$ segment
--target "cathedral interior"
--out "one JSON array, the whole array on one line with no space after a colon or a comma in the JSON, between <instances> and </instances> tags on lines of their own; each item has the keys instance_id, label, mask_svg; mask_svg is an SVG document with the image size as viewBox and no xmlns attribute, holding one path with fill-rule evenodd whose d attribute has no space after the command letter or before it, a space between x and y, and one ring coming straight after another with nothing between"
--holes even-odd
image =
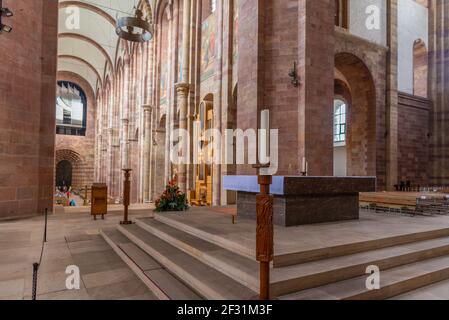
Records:
<instances>
[{"instance_id":1,"label":"cathedral interior","mask_svg":"<svg viewBox=\"0 0 449 320\"><path fill-rule=\"evenodd\" d=\"M0 298L29 299L28 268L18 275L12 251L35 245L44 213L50 214L50 230L55 231L49 250L62 250L79 265L85 263L80 237L90 246L105 248L120 257L115 263L139 264L133 253L161 266L139 274L121 266L126 279L119 283L128 297L138 299L252 299L263 287L257 279L258 262L271 264L271 297L289 300L334 298L377 299L449 298L448 269L449 209L449 0L11 0L1 0L0 33L0 251L13 260L0 263ZM271 185L271 227L274 231L274 255L266 262L259 253L259 200L257 185ZM40 298L124 298L111 295L110 286L88 285L99 281L98 271L83 275L84 286L78 294L49 286ZM185 215L153 213L172 183L183 194L190 209ZM359 289L357 284L372 261L391 274L390 290ZM268 181L259 159L250 164L252 156L260 158L264 126L270 133L271 168L277 164ZM97 187L105 191L106 222L89 219ZM117 227L124 207L138 220L134 225ZM242 163L236 163L238 145L243 147ZM172 257L167 243L180 252ZM67 265L54 257L46 262ZM404 279L394 275L407 273L414 275ZM173 156L181 156L186 161L173 162ZM201 270L215 280L202 279ZM339 283L352 289L337 291ZM85 231L100 230L95 236ZM426 275L430 280L419 282Z\"/></svg>"}]
</instances>

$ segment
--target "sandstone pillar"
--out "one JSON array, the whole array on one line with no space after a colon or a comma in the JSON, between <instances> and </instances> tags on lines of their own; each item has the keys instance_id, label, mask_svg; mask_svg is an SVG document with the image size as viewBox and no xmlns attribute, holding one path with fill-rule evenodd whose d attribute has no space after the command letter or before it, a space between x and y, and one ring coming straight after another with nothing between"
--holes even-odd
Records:
<instances>
[{"instance_id":1,"label":"sandstone pillar","mask_svg":"<svg viewBox=\"0 0 449 320\"><path fill-rule=\"evenodd\" d=\"M191 0L183 0L183 21L182 44L182 70L180 82L176 86L178 106L180 111L179 122L179 128L182 132L188 130L188 102L190 87L188 82L190 78L189 70L190 64L190 30ZM178 179L179 187L182 192L187 192L187 164L185 162L178 165ZM182 157L186 158L189 154L188 149L188 142L183 138L182 152Z\"/></svg>"},{"instance_id":2,"label":"sandstone pillar","mask_svg":"<svg viewBox=\"0 0 449 320\"><path fill-rule=\"evenodd\" d=\"M114 130L111 126L108 130L107 154L108 160L107 178L108 192L110 197L113 197L113 176L114 172L113 159L114 148L113 147L113 136Z\"/></svg>"},{"instance_id":3,"label":"sandstone pillar","mask_svg":"<svg viewBox=\"0 0 449 320\"><path fill-rule=\"evenodd\" d=\"M151 136L152 134L151 129L152 107L148 105L143 105L144 119L144 142L143 165L143 193L144 191L143 201L147 203L150 201L150 172L151 150L151 145L152 141Z\"/></svg>"},{"instance_id":4,"label":"sandstone pillar","mask_svg":"<svg viewBox=\"0 0 449 320\"><path fill-rule=\"evenodd\" d=\"M181 131L186 131L188 128L188 120L187 115L188 101L189 91L190 85L183 83L178 83L176 86L177 94L177 98L180 111L179 127ZM185 137L182 141L182 145L179 146L183 153L179 156L184 158L183 163L178 164L178 181L179 187L182 192L187 192L186 175L187 177L187 165L184 160L188 159L189 150L188 148L189 144Z\"/></svg>"},{"instance_id":5,"label":"sandstone pillar","mask_svg":"<svg viewBox=\"0 0 449 320\"><path fill-rule=\"evenodd\" d=\"M449 58L448 54L449 34L449 0L431 0L429 3L429 15L430 20L429 39L429 97L433 103L431 126L431 150L430 183L436 185L449 185L449 114L449 82Z\"/></svg>"},{"instance_id":6,"label":"sandstone pillar","mask_svg":"<svg viewBox=\"0 0 449 320\"><path fill-rule=\"evenodd\" d=\"M386 150L387 148L386 161L386 190L394 190L394 185L398 184L398 41L397 37L398 33L398 7L397 0L391 0L387 2L387 45L389 48L387 55L387 103L386 107L387 113L387 131L388 133Z\"/></svg>"},{"instance_id":7,"label":"sandstone pillar","mask_svg":"<svg viewBox=\"0 0 449 320\"><path fill-rule=\"evenodd\" d=\"M261 0L239 0L239 56L238 69L239 89L238 94L237 127L243 130L259 128L259 116L262 109L270 109L271 129L279 129L279 162L277 174L286 176L289 172L292 167L295 175L300 173L302 158L306 157L309 164L309 175L333 176L333 118L335 31L334 20L334 0L265 1ZM257 172L250 166L238 166L238 174L254 174ZM296 62L299 85L295 86L290 76Z\"/></svg>"},{"instance_id":8,"label":"sandstone pillar","mask_svg":"<svg viewBox=\"0 0 449 320\"><path fill-rule=\"evenodd\" d=\"M122 161L122 169L129 169L130 164L129 161L129 147L130 143L129 138L129 120L127 119L122 119L122 153L121 157Z\"/></svg>"},{"instance_id":9,"label":"sandstone pillar","mask_svg":"<svg viewBox=\"0 0 449 320\"><path fill-rule=\"evenodd\" d=\"M334 83L335 25L335 0L318 1L314 0L299 0L299 30L298 70L300 83L299 88L299 102L298 106L299 124L298 159L288 159L288 162L281 159L281 170L284 174L288 174L288 163L294 163L298 174L301 168L300 162L303 157L307 158L309 175L314 176L333 176L333 111ZM282 132L278 141L283 144L284 136L287 140L289 136ZM284 149L279 152L280 156L287 151L289 144L285 143Z\"/></svg>"}]
</instances>

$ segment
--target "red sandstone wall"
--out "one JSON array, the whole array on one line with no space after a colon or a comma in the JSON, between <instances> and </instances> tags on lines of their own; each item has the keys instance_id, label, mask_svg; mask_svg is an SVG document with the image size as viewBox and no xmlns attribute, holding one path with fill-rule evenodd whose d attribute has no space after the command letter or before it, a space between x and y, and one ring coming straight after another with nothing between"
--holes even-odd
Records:
<instances>
[{"instance_id":1,"label":"red sandstone wall","mask_svg":"<svg viewBox=\"0 0 449 320\"><path fill-rule=\"evenodd\" d=\"M385 101L386 79L385 73L386 69L386 53L385 48L360 38L339 30L335 31L336 39L336 43L335 52L336 56L346 55L350 55L364 65L364 68L357 68L356 65L349 65L353 62L350 58L346 64L350 63L346 68L343 61L343 68L337 63L336 69L347 69L344 75L352 83L351 79L356 81L355 88L352 89L354 97L359 96L360 107L357 111L363 115L366 119L365 124L349 129L349 134L356 138L359 145L365 146L362 149L351 151L356 157L358 152L363 153L364 171L354 171L360 175L373 175L377 176L377 185L379 190L384 190L386 187L386 112ZM370 82L374 85L375 97L359 84L363 81L365 83ZM361 115L359 114L352 114L353 121ZM365 67L370 75L366 75ZM351 127L351 122L347 124ZM358 158L359 163L362 158ZM367 108L368 103L371 107Z\"/></svg>"},{"instance_id":2,"label":"red sandstone wall","mask_svg":"<svg viewBox=\"0 0 449 320\"><path fill-rule=\"evenodd\" d=\"M86 136L82 136L56 135L56 163L63 160L71 161L74 168L72 184L74 188L78 188L91 185L94 181L95 124L96 101L94 97L94 93L90 85L83 79L79 76L70 72L58 72L58 81L70 81L79 85L87 95L87 121ZM73 153L76 154L77 161L72 161Z\"/></svg>"},{"instance_id":3,"label":"red sandstone wall","mask_svg":"<svg viewBox=\"0 0 449 320\"><path fill-rule=\"evenodd\" d=\"M399 134L398 141L398 181L410 181L414 184L419 184L423 187L429 183L428 177L429 161L429 148L430 144L429 131L430 101L426 99L402 93L399 96L399 109L398 130Z\"/></svg>"},{"instance_id":4,"label":"red sandstone wall","mask_svg":"<svg viewBox=\"0 0 449 320\"><path fill-rule=\"evenodd\" d=\"M430 179L431 183L437 185L449 185L449 143L447 138L449 135L449 126L447 125L449 117L449 87L448 83L449 75L447 52L447 44L449 40L449 26L447 17L449 16L449 0L435 0L430 2L430 20L429 57L429 97L433 102L431 128L432 133L431 150L431 163L432 169Z\"/></svg>"},{"instance_id":5,"label":"red sandstone wall","mask_svg":"<svg viewBox=\"0 0 449 320\"><path fill-rule=\"evenodd\" d=\"M0 105L0 219L40 214L45 208L52 209L55 123L55 89L56 77L58 0L4 0L3 5L10 8L16 15L8 20L8 24L13 25L13 33L0 35L1 48L0 53Z\"/></svg>"}]
</instances>

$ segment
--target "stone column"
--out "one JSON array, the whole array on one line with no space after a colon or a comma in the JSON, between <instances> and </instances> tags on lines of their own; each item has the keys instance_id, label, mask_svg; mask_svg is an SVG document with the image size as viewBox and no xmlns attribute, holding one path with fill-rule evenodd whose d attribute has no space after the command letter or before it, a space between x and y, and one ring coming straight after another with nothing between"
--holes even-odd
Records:
<instances>
[{"instance_id":1,"label":"stone column","mask_svg":"<svg viewBox=\"0 0 449 320\"><path fill-rule=\"evenodd\" d=\"M286 175L288 171L288 163L295 163L299 173L301 160L304 156L308 162L309 174L317 176L333 176L333 156L334 152L333 137L333 100L334 96L335 26L335 0L299 0L299 26L298 71L300 81L299 92L299 103L298 114L299 122L298 149L299 160L294 157L282 157L282 153L288 153L291 145L282 141L292 135L281 130L279 138L280 144L279 150L281 166L281 171ZM290 66L285 65L287 70L292 70L294 61L289 61ZM273 115L273 121L280 121L279 116ZM291 93L296 89L290 83ZM276 127L282 128L279 122Z\"/></svg>"},{"instance_id":2,"label":"stone column","mask_svg":"<svg viewBox=\"0 0 449 320\"><path fill-rule=\"evenodd\" d=\"M149 105L143 105L144 119L144 143L143 166L143 194L144 192L143 201L146 203L150 202L150 166L151 156L150 158L151 150L151 129L152 107Z\"/></svg>"},{"instance_id":3,"label":"stone column","mask_svg":"<svg viewBox=\"0 0 449 320\"><path fill-rule=\"evenodd\" d=\"M181 131L188 130L188 101L190 86L188 82L190 78L189 70L190 66L190 30L191 2L190 0L183 0L183 21L182 56L182 72L180 82L176 86L178 104L180 111L179 128ZM178 179L179 187L182 192L187 192L187 165L183 163L178 166ZM184 144L181 146L182 150L182 157L188 157L188 143L183 139Z\"/></svg>"},{"instance_id":4,"label":"stone column","mask_svg":"<svg viewBox=\"0 0 449 320\"><path fill-rule=\"evenodd\" d=\"M266 1L262 0L239 0L239 46L238 77L239 83L238 94L237 127L243 130L258 129L261 109L270 109L270 129L279 129L279 158L278 175L287 175L292 163L297 175L301 167L302 158L306 157L309 164L309 175L326 176L333 176L333 116L335 33L334 18L335 0ZM238 175L253 175L257 172L250 165L242 166L238 165ZM299 85L295 86L290 75L296 63Z\"/></svg>"},{"instance_id":5,"label":"stone column","mask_svg":"<svg viewBox=\"0 0 449 320\"><path fill-rule=\"evenodd\" d=\"M129 138L129 120L127 119L122 119L122 156L121 154L122 162L122 169L129 169L130 164L129 161L129 143L130 145Z\"/></svg>"},{"instance_id":6,"label":"stone column","mask_svg":"<svg viewBox=\"0 0 449 320\"><path fill-rule=\"evenodd\" d=\"M431 125L431 135L430 166L429 171L430 183L434 185L449 185L449 114L449 74L448 62L449 30L449 0L431 0L429 3L429 18L430 22L429 37L429 97L433 103Z\"/></svg>"},{"instance_id":7,"label":"stone column","mask_svg":"<svg viewBox=\"0 0 449 320\"><path fill-rule=\"evenodd\" d=\"M179 128L182 132L183 131L188 129L188 119L187 115L188 103L189 90L190 86L185 83L178 83L176 86L178 103L180 111ZM187 165L185 162L178 165L178 181L179 187L182 192L187 192ZM184 138L182 147L182 153L180 156L184 158L188 158L189 150L189 143Z\"/></svg>"},{"instance_id":8,"label":"stone column","mask_svg":"<svg viewBox=\"0 0 449 320\"><path fill-rule=\"evenodd\" d=\"M109 196L113 197L113 186L112 184L114 171L113 162L113 135L114 131L112 127L108 129L108 146L107 144L108 152L108 165L107 180L108 190Z\"/></svg>"},{"instance_id":9,"label":"stone column","mask_svg":"<svg viewBox=\"0 0 449 320\"><path fill-rule=\"evenodd\" d=\"M389 51L387 55L387 103L386 107L387 111L387 133L388 131L386 150L386 190L394 190L394 185L398 184L398 41L397 37L398 33L398 7L397 0L391 0L387 2L387 15L388 19L387 26L387 46L389 47Z\"/></svg>"}]
</instances>

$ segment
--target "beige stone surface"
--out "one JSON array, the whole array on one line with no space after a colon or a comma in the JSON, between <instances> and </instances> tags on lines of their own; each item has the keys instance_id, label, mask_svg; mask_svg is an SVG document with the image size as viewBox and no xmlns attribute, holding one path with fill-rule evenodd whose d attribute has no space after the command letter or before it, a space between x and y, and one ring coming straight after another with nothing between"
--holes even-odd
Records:
<instances>
[{"instance_id":1,"label":"beige stone surface","mask_svg":"<svg viewBox=\"0 0 449 320\"><path fill-rule=\"evenodd\" d=\"M45 247L38 279L38 300L49 300L132 299L155 299L155 297L129 269L125 263L117 256L99 234L100 229L117 225L122 216L122 212L116 211L107 216L106 220L93 221L90 215L82 211L77 213L53 215L49 217L48 236L48 241ZM32 274L32 263L39 261L43 232L43 219L39 217L30 219L0 223L0 289L0 299L9 299L18 300L31 298ZM81 290L70 291L66 287L66 268L74 264L80 268L81 276ZM148 210L131 210L131 216L148 216Z\"/></svg>"}]
</instances>

